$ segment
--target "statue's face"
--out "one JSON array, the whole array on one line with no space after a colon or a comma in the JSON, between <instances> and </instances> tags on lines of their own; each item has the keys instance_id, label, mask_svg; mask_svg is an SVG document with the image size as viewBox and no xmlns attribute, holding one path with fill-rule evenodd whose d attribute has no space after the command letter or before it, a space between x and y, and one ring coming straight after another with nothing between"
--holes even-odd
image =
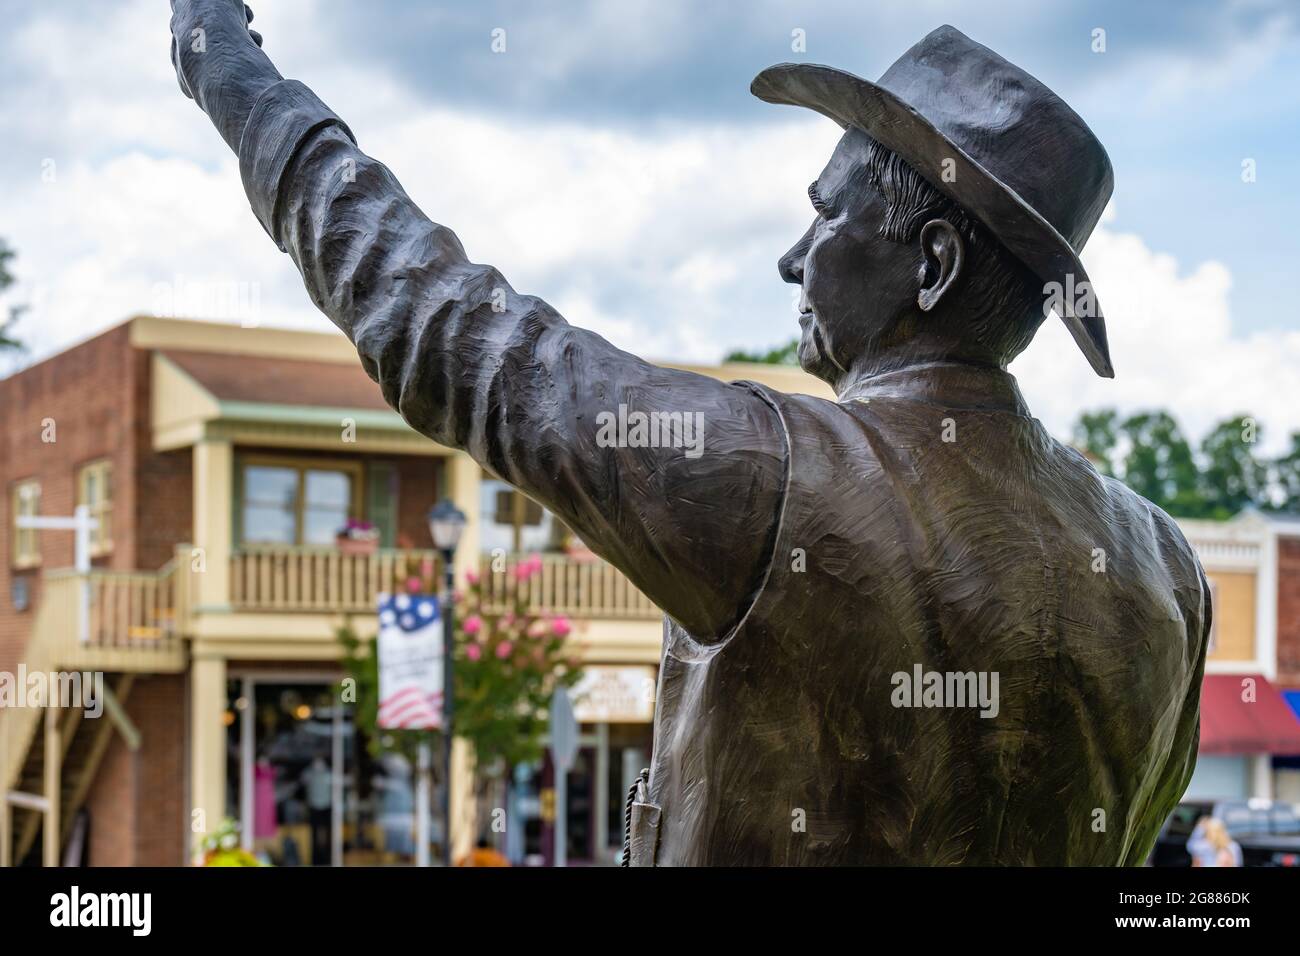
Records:
<instances>
[{"instance_id":1,"label":"statue's face","mask_svg":"<svg viewBox=\"0 0 1300 956\"><path fill-rule=\"evenodd\" d=\"M869 367L874 356L906 337L909 317L915 314L923 260L919 244L895 243L878 235L885 212L884 199L866 177L864 164L869 139L860 131L848 129L810 191L817 214L806 234L779 260L779 271L786 281L801 285L799 362L804 369L836 387L849 369Z\"/></svg>"}]
</instances>

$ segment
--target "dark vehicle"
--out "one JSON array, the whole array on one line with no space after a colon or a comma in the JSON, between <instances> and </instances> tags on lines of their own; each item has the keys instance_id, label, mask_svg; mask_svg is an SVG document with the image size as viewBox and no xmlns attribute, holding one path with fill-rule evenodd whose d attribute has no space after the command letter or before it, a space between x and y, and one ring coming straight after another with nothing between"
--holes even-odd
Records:
<instances>
[{"instance_id":1,"label":"dark vehicle","mask_svg":"<svg viewBox=\"0 0 1300 956\"><path fill-rule=\"evenodd\" d=\"M1185 801L1176 807L1162 828L1149 860L1149 865L1161 867L1190 867L1193 861L1187 850L1187 842L1199 820L1207 816L1216 816L1224 822L1231 837L1241 846L1243 866L1275 866L1300 867L1300 815L1291 803L1261 799L1221 801Z\"/></svg>"}]
</instances>

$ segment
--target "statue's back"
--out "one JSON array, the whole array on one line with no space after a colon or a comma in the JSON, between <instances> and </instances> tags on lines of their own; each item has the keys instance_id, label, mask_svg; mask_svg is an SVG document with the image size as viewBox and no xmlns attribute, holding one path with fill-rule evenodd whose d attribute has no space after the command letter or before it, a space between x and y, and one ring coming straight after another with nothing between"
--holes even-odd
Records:
<instances>
[{"instance_id":1,"label":"statue's back","mask_svg":"<svg viewBox=\"0 0 1300 956\"><path fill-rule=\"evenodd\" d=\"M661 678L650 801L661 806L658 864L1138 864L1189 778L1195 761L1199 691L1208 627L1208 590L1196 559L1172 520L1119 483L1102 477L1076 452L1056 442L1025 411L1015 387L940 374L911 379L846 404L772 394L790 436L789 485L769 578L739 628L717 642L698 641L669 622Z\"/></svg>"}]
</instances>

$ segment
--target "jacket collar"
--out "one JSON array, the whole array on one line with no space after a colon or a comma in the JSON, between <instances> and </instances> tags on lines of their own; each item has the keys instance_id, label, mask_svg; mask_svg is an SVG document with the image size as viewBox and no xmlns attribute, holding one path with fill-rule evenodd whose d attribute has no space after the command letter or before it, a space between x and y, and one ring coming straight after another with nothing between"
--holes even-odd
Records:
<instances>
[{"instance_id":1,"label":"jacket collar","mask_svg":"<svg viewBox=\"0 0 1300 956\"><path fill-rule=\"evenodd\" d=\"M841 404L855 401L867 403L877 399L906 400L930 403L948 408L1007 412L1028 417L1029 411L1013 376L995 367L946 362L917 365L865 377L849 383L837 397Z\"/></svg>"}]
</instances>

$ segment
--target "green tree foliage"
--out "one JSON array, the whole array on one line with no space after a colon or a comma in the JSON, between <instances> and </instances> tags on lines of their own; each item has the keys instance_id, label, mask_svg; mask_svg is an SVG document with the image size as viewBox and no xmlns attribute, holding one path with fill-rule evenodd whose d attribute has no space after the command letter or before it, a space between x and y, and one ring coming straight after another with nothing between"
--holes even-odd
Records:
<instances>
[{"instance_id":1,"label":"green tree foliage","mask_svg":"<svg viewBox=\"0 0 1300 956\"><path fill-rule=\"evenodd\" d=\"M12 330L14 325L25 310L25 306L10 306L8 318L0 320L0 351L22 349L22 343L13 336ZM17 253L2 239L0 239L0 296L15 282L14 277L10 271L9 264Z\"/></svg>"},{"instance_id":2,"label":"green tree foliage","mask_svg":"<svg viewBox=\"0 0 1300 956\"><path fill-rule=\"evenodd\" d=\"M1191 448L1173 417L1165 411L1152 411L1135 414L1124 421L1120 428L1127 446L1123 461L1122 479L1134 490L1172 515L1193 517L1201 515L1203 507L1198 480L1198 471Z\"/></svg>"},{"instance_id":3,"label":"green tree foliage","mask_svg":"<svg viewBox=\"0 0 1300 956\"><path fill-rule=\"evenodd\" d=\"M1194 451L1170 413L1162 410L1143 411L1122 419L1114 408L1082 413L1073 429L1073 443L1092 458L1100 472L1119 479L1175 517L1226 519L1249 507L1287 511L1300 510L1300 433L1293 435L1290 452L1269 462L1255 453L1263 431L1251 414L1237 414L1218 423L1207 433Z\"/></svg>"},{"instance_id":4,"label":"green tree foliage","mask_svg":"<svg viewBox=\"0 0 1300 956\"><path fill-rule=\"evenodd\" d=\"M764 352L751 352L743 350L735 350L727 354L724 361L729 362L747 362L763 364L790 365L798 365L798 338Z\"/></svg>"},{"instance_id":5,"label":"green tree foliage","mask_svg":"<svg viewBox=\"0 0 1300 956\"><path fill-rule=\"evenodd\" d=\"M1289 452L1271 463L1271 482L1277 492L1278 500L1277 506L1279 510L1291 512L1300 512L1300 431L1291 434L1291 446Z\"/></svg>"},{"instance_id":6,"label":"green tree foliage","mask_svg":"<svg viewBox=\"0 0 1300 956\"><path fill-rule=\"evenodd\" d=\"M1115 476L1114 462L1119 438L1119 415L1115 409L1103 409L1098 411L1083 413L1075 426L1073 439L1076 447L1087 453L1101 473L1111 477Z\"/></svg>"},{"instance_id":7,"label":"green tree foliage","mask_svg":"<svg viewBox=\"0 0 1300 956\"><path fill-rule=\"evenodd\" d=\"M1260 429L1249 415L1238 415L1218 423L1202 440L1200 484L1205 516L1218 519L1229 518L1248 506L1267 504L1268 466L1256 458L1254 452Z\"/></svg>"}]
</instances>

